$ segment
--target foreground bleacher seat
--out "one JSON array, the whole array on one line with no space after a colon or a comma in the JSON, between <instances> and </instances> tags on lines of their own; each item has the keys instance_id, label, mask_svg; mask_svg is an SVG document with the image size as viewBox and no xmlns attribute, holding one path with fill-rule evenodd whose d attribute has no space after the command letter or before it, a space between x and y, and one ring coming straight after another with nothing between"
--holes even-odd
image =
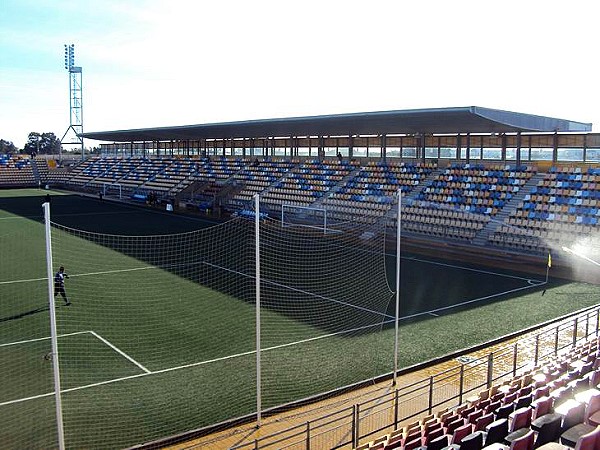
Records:
<instances>
[{"instance_id":1,"label":"foreground bleacher seat","mask_svg":"<svg viewBox=\"0 0 600 450\"><path fill-rule=\"evenodd\" d=\"M593 367L599 367L598 340L593 339L563 355L557 355L545 364L500 385L492 386L472 397L465 403L438 413L425 416L361 448L368 449L374 448L412 450L538 450L568 450L574 448L600 450L600 440L595 448L588 446L592 439L588 435L596 426L594 420L599 420L600 389L592 382L600 379ZM497 414L504 415L523 398L531 396L532 402L513 411L510 418L499 418ZM495 420L488 424L491 415ZM487 424L484 428L482 422Z\"/></svg>"},{"instance_id":2,"label":"foreground bleacher seat","mask_svg":"<svg viewBox=\"0 0 600 450\"><path fill-rule=\"evenodd\" d=\"M533 430L530 430L522 436L512 441L510 445L511 446L498 443L494 444L484 447L485 450L533 450L534 447L535 437Z\"/></svg>"},{"instance_id":3,"label":"foreground bleacher seat","mask_svg":"<svg viewBox=\"0 0 600 450\"><path fill-rule=\"evenodd\" d=\"M593 431L598 425L598 423L592 424L589 419L593 417L595 422L600 416L600 392L593 395L589 398L589 402L585 406L585 410L583 415L582 422L574 425L565 429L561 435L560 440L562 444L572 447L574 447L580 437Z\"/></svg>"}]
</instances>

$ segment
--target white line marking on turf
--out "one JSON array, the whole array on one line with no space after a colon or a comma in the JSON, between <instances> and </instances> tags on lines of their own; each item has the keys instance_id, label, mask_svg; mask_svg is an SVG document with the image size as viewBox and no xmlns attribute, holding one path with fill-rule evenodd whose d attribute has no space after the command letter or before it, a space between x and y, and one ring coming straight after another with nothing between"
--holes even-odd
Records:
<instances>
[{"instance_id":1,"label":"white line marking on turf","mask_svg":"<svg viewBox=\"0 0 600 450\"><path fill-rule=\"evenodd\" d=\"M389 318L393 318L394 317L378 311L370 310L370 309L342 301L323 296L318 294L306 291L296 288L272 281L263 279L263 283L269 284L288 289L292 291L298 292L316 297L325 300L340 304L354 308L377 315ZM203 264L223 270L236 274L249 278L255 278L254 275L247 274L210 263L206 262L200 262Z\"/></svg>"},{"instance_id":2,"label":"white line marking on turf","mask_svg":"<svg viewBox=\"0 0 600 450\"><path fill-rule=\"evenodd\" d=\"M459 303L419 313L408 316L401 317L401 320L417 317L422 315L431 314L462 306L480 301L485 300L504 295L532 288L538 286L537 284L535 285L530 285L517 288L499 293L493 294Z\"/></svg>"},{"instance_id":3,"label":"white line marking on turf","mask_svg":"<svg viewBox=\"0 0 600 450\"><path fill-rule=\"evenodd\" d=\"M85 334L87 333L91 334L99 340L119 354L127 359L138 367L142 370L147 373L152 373L152 372L134 359L121 350L119 349L107 340L92 330L83 331L64 334L56 336L59 338L81 334ZM40 341L47 340L51 339L51 337L45 337L41 338L38 338L1 344L0 343L0 347L4 347Z\"/></svg>"},{"instance_id":4,"label":"white line marking on turf","mask_svg":"<svg viewBox=\"0 0 600 450\"><path fill-rule=\"evenodd\" d=\"M199 366L249 355L256 354L255 350L240 353L217 358L159 370L152 372L149 371L141 374L132 375L76 387L62 390L61 393L66 393L128 380L139 378L151 375L165 373L182 369ZM303 343L322 339L334 336L362 330L373 327L379 327L386 323L390 323L393 321L389 320L381 323L360 327L350 330L346 330L339 332L328 334L293 342L266 348L261 351L268 351L300 344ZM53 396L55 392L51 392L34 396L12 400L0 403L0 407L8 405L46 397ZM95 333L91 331L86 331L81 333Z\"/></svg>"},{"instance_id":5,"label":"white line marking on turf","mask_svg":"<svg viewBox=\"0 0 600 450\"><path fill-rule=\"evenodd\" d=\"M151 371L121 350L119 349L107 340L98 334L93 331L90 331L91 334L118 353L127 359L145 372L147 373L151 373Z\"/></svg>"},{"instance_id":6,"label":"white line marking on turf","mask_svg":"<svg viewBox=\"0 0 600 450\"><path fill-rule=\"evenodd\" d=\"M256 350L249 351L217 358L159 370L151 372L136 363L141 368L146 371L144 373L128 376L63 390L61 392L66 393L95 387L152 375L164 373L208 364L250 355L255 354ZM369 325L339 332L314 337L266 348L263 351L275 350L280 348L289 347L334 336L362 330L369 328L381 326L393 322L393 320L386 320L381 323ZM423 315L435 315L437 312L495 297L501 295L532 288L534 286L525 286L523 287L479 298L458 304L432 310L400 318L401 321ZM18 403L54 395L53 392L30 397L18 399L0 403L0 407L11 404ZM99 336L92 331L81 332L82 333L89 332Z\"/></svg>"},{"instance_id":7,"label":"white line marking on turf","mask_svg":"<svg viewBox=\"0 0 600 450\"><path fill-rule=\"evenodd\" d=\"M523 277L502 273L495 272L486 270L473 268L452 264L422 259L414 257L400 257L403 259L411 260L430 264L453 268L474 272L486 274L503 277L529 281L530 279ZM386 253L387 256L394 256L396 254ZM539 283L543 283L540 280Z\"/></svg>"},{"instance_id":8,"label":"white line marking on turf","mask_svg":"<svg viewBox=\"0 0 600 450\"><path fill-rule=\"evenodd\" d=\"M50 335L49 337L38 338L20 341L11 342L2 344L0 344L0 347L4 347L9 346L23 344L51 339ZM81 334L90 333L90 331L79 331L81 332L76 332L59 335L56 337L60 338L75 335Z\"/></svg>"},{"instance_id":9,"label":"white line marking on turf","mask_svg":"<svg viewBox=\"0 0 600 450\"><path fill-rule=\"evenodd\" d=\"M30 279L14 280L4 281L0 281L0 285L10 284L23 283L37 281L43 281L48 279L45 277L43 278Z\"/></svg>"},{"instance_id":10,"label":"white line marking on turf","mask_svg":"<svg viewBox=\"0 0 600 450\"><path fill-rule=\"evenodd\" d=\"M139 267L126 269L121 269L105 271L92 272L77 274L70 274L68 278L73 278L89 276L108 274L113 274L117 273L139 271L144 270L161 268L162 267L150 266ZM22 283L36 281L44 281L48 279L44 276L43 278L27 279L19 280L1 281L0 285L7 284Z\"/></svg>"}]
</instances>

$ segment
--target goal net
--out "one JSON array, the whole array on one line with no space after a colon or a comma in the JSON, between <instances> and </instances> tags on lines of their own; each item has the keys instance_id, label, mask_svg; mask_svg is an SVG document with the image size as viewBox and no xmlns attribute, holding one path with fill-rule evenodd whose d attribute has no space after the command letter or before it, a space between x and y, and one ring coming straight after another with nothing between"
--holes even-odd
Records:
<instances>
[{"instance_id":1,"label":"goal net","mask_svg":"<svg viewBox=\"0 0 600 450\"><path fill-rule=\"evenodd\" d=\"M314 228L326 233L328 232L328 225L327 210L324 208L299 206L290 204L281 204L281 227L299 227Z\"/></svg>"},{"instance_id":2,"label":"goal net","mask_svg":"<svg viewBox=\"0 0 600 450\"><path fill-rule=\"evenodd\" d=\"M109 196L114 197L121 199L122 199L122 185L118 183L103 183L103 188L102 192L105 197Z\"/></svg>"},{"instance_id":3,"label":"goal net","mask_svg":"<svg viewBox=\"0 0 600 450\"><path fill-rule=\"evenodd\" d=\"M278 219L263 218L260 223L260 354L257 360L256 246L255 221L239 217L223 224L186 233L130 236L100 233L101 224L88 219L84 230L53 222L51 237L53 268L66 267L65 298L58 294L55 300L64 435L67 448L125 448L257 413L257 395L263 410L307 398L392 371L393 356L393 317L388 310L394 299L387 282L382 241L358 239L364 228L343 233L325 234L322 227L282 227ZM30 230L16 230L7 247L2 241L2 281L16 281L1 285L3 302L1 343L3 395L0 399L1 441L14 448L55 447L57 435L51 361L45 359L50 352L46 281L43 271L44 239L30 237L41 233L41 224L32 221ZM261 391L257 391L257 374L260 373ZM32 255L24 263L19 256Z\"/></svg>"}]
</instances>

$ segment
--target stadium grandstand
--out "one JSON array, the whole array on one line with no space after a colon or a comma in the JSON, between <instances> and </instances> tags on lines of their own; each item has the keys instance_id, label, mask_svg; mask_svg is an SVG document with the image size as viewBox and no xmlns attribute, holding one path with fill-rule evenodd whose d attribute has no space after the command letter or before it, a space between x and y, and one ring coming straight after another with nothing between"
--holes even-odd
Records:
<instances>
[{"instance_id":1,"label":"stadium grandstand","mask_svg":"<svg viewBox=\"0 0 600 450\"><path fill-rule=\"evenodd\" d=\"M124 277L119 288L152 291L174 275L210 289L212 295L230 295L249 304L256 286L249 284L254 246L261 248L244 218L265 218L260 236L274 253L266 256L262 269L272 276L262 289L268 304L264 331L278 333L269 350L292 347L289 342L321 342L302 327L330 336L349 333L358 339L380 339L377 333L365 338L365 329L376 326L379 333L392 330L394 314L390 293L400 291L399 253L396 283L389 283L391 270L376 251L398 247L418 257L440 258L439 267L458 260L474 272L482 267L516 271L532 277L507 276L501 296L531 288L545 294L549 268L556 279L598 284L597 263L573 271L578 248L600 249L600 135L587 123L473 106L463 107L372 112L111 131L85 132L82 138L100 141L101 154L67 166L49 157L0 154L0 188L41 188L136 208L210 220L212 226L197 236L188 231L175 238L158 235L156 241L93 232L55 223L52 240L63 256L77 253L71 240L76 238L119 253L119 262L131 273L159 266L166 274L141 286ZM270 366L264 387L285 385L286 394L266 395L263 423L260 402L206 414L208 424L179 410L180 424L156 423L140 414L147 427L96 445L100 448L172 448L407 450L555 450L559 444L580 450L599 449L600 437L600 309L595 298L574 312L492 336L482 331L481 341L426 360L406 358L409 364L389 370L357 362L350 348L345 356L357 364L351 368L322 366L311 351L281 358L291 371L302 357L313 370L314 389L300 390L304 375L287 374L278 382L279 371ZM94 315L65 323L65 337L87 332L136 365L141 374L114 369L113 379L136 379L153 374L169 374L197 363L191 355L161 355L173 363L165 369L147 348L149 363L140 363L121 350L132 327L141 334L159 326L149 317L148 330L107 313L121 333L109 341L97 333ZM460 300L428 310L404 298L406 321L443 316L447 309L469 304ZM99 435L82 437L67 428L69 447L94 447ZM12 408L44 396L24 391L17 400L0 398L0 407ZM435 340L418 321L411 330L424 348ZM89 278L112 272L95 265L102 258L89 254ZM329 384L316 382L321 373L338 370L342 374ZM230 357L211 348L205 360L223 362ZM88 297L104 290L104 280L87 285ZM87 386L110 384L85 371ZM188 296L173 286L158 303L170 303L169 295ZM460 329L472 336L485 327L479 323ZM267 322L272 311L281 314L279 329ZM195 336L182 333L183 347L195 345ZM23 342L16 328L14 342L0 344L0 350ZM85 343L75 344L73 355L83 355ZM198 265L189 249L196 248L203 261ZM160 334L152 336L153 345L170 338ZM238 371L233 364L212 377ZM497 309L499 323L512 313ZM15 443L25 445L20 431L14 431ZM235 357L255 351L242 346ZM392 360L384 351L372 359ZM145 405L140 387L135 403ZM78 391L74 376L67 391ZM241 320L225 327L244 328ZM47 440L30 441L43 448ZM365 350L357 342L356 356ZM318 303L334 299L333 306ZM546 274L545 282L534 277ZM365 303L352 303L359 296Z\"/></svg>"},{"instance_id":2,"label":"stadium grandstand","mask_svg":"<svg viewBox=\"0 0 600 450\"><path fill-rule=\"evenodd\" d=\"M281 214L282 204L326 209L331 220L396 224L396 191L402 191L405 216L402 221L404 236L463 243L525 253L547 254L550 244L560 246L562 236L573 234L584 236L597 231L600 206L600 134L591 133L591 124L477 107L467 107L361 113L87 133L83 137L102 141L102 156L86 159L68 170L58 167L53 160L4 155L0 161L0 186L48 186L144 202L150 193L159 205L169 204L179 210L234 214L250 209L253 196L259 193L262 209L272 215Z\"/></svg>"}]
</instances>

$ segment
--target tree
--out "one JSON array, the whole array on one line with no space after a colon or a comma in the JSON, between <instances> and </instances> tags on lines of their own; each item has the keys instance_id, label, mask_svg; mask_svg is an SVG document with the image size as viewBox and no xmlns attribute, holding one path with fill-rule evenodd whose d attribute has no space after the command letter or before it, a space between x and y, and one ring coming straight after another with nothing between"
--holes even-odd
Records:
<instances>
[{"instance_id":1,"label":"tree","mask_svg":"<svg viewBox=\"0 0 600 450\"><path fill-rule=\"evenodd\" d=\"M24 152L30 154L34 153L39 154L59 154L60 152L61 144L57 137L51 132L40 133L36 132L30 132L28 136L28 141L23 148Z\"/></svg>"},{"instance_id":2,"label":"tree","mask_svg":"<svg viewBox=\"0 0 600 450\"><path fill-rule=\"evenodd\" d=\"M0 139L0 154L11 154L18 153L19 151L13 142L4 140L5 139Z\"/></svg>"}]
</instances>

